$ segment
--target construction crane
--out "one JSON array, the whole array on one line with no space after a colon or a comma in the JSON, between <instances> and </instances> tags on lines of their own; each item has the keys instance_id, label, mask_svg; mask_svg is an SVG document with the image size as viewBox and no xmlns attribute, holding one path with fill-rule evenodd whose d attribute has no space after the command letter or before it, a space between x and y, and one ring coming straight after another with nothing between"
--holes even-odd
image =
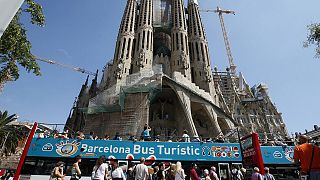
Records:
<instances>
[{"instance_id":1,"label":"construction crane","mask_svg":"<svg viewBox=\"0 0 320 180\"><path fill-rule=\"evenodd\" d=\"M60 63L59 62L48 59L40 58L37 57L36 60L48 63L48 64L52 64L66 68L79 72L93 76L96 76L97 73L95 73L88 71L85 69L78 67L73 67L73 66Z\"/></svg>"},{"instance_id":2,"label":"construction crane","mask_svg":"<svg viewBox=\"0 0 320 180\"><path fill-rule=\"evenodd\" d=\"M230 72L234 74L235 74L236 70L236 66L233 61L233 57L232 55L231 48L228 37L224 22L223 16L223 12L225 14L231 14L235 15L235 12L230 10L223 10L218 7L217 8L216 10L202 10L200 11L207 12L213 12L218 13L220 21L220 23L224 39L224 41L228 58L230 68Z\"/></svg>"}]
</instances>

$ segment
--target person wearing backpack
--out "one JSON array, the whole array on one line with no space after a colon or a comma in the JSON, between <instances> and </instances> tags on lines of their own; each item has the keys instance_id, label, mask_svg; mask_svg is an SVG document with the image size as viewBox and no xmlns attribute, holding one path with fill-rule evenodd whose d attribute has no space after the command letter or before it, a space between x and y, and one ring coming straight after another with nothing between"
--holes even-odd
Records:
<instances>
[{"instance_id":1,"label":"person wearing backpack","mask_svg":"<svg viewBox=\"0 0 320 180\"><path fill-rule=\"evenodd\" d=\"M232 180L243 180L244 179L243 175L237 166L233 164L232 166L231 177Z\"/></svg>"},{"instance_id":2,"label":"person wearing backpack","mask_svg":"<svg viewBox=\"0 0 320 180\"><path fill-rule=\"evenodd\" d=\"M92 180L108 180L108 164L104 162L106 161L106 160L105 156L101 156L97 159L96 164L93 169L91 177Z\"/></svg>"}]
</instances>

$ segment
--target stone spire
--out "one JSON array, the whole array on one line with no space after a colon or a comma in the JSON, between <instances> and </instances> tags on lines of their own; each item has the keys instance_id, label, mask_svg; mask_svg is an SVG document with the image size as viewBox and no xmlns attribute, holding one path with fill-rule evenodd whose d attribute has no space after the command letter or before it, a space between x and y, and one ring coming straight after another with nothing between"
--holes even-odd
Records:
<instances>
[{"instance_id":1,"label":"stone spire","mask_svg":"<svg viewBox=\"0 0 320 180\"><path fill-rule=\"evenodd\" d=\"M70 129L68 130L76 131L81 129L82 122L84 122L80 108L84 108L88 106L89 102L89 92L88 83L89 75L88 75L85 82L82 86L81 88L78 96L75 100L73 106L70 111L66 122L65 129Z\"/></svg>"},{"instance_id":2,"label":"stone spire","mask_svg":"<svg viewBox=\"0 0 320 180\"><path fill-rule=\"evenodd\" d=\"M135 21L137 9L137 4L136 0L128 0L127 3L123 16L120 27L116 45L115 51L112 68L112 74L113 78L110 78L111 82L110 81L110 86L111 86L117 83L121 79L126 77L129 73L130 68L132 59L133 49L135 30Z\"/></svg>"},{"instance_id":3,"label":"stone spire","mask_svg":"<svg viewBox=\"0 0 320 180\"><path fill-rule=\"evenodd\" d=\"M150 68L152 67L153 57L153 29L152 25L153 17L153 0L141 0L140 9L138 17L135 43L135 56L133 63L132 62L133 67L132 72L134 73L138 72L143 69Z\"/></svg>"},{"instance_id":4,"label":"stone spire","mask_svg":"<svg viewBox=\"0 0 320 180\"><path fill-rule=\"evenodd\" d=\"M171 33L172 44L171 65L172 72L176 71L180 72L186 77L191 80L190 60L189 55L188 42L188 38L187 27L185 11L183 0L175 0L173 1L172 2L172 19L173 25Z\"/></svg>"},{"instance_id":5,"label":"stone spire","mask_svg":"<svg viewBox=\"0 0 320 180\"><path fill-rule=\"evenodd\" d=\"M203 26L199 12L199 6L197 0L189 0L188 7L189 21L188 27L189 41L190 57L191 65L192 81L198 86L208 92L213 96L217 95L216 94L214 87L210 62L208 48L208 44Z\"/></svg>"}]
</instances>

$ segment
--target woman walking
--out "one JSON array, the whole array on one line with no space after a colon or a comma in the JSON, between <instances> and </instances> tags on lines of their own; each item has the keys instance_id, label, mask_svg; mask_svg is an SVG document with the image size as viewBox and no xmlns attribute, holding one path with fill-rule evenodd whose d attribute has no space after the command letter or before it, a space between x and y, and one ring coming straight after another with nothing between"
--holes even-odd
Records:
<instances>
[{"instance_id":1,"label":"woman walking","mask_svg":"<svg viewBox=\"0 0 320 180\"><path fill-rule=\"evenodd\" d=\"M118 162L116 159L113 163L111 175L112 180L126 180L126 178L121 167L120 168Z\"/></svg>"},{"instance_id":2,"label":"woman walking","mask_svg":"<svg viewBox=\"0 0 320 180\"><path fill-rule=\"evenodd\" d=\"M179 160L176 164L175 179L176 180L184 180L186 176L184 172L184 169L182 169L181 161L180 163Z\"/></svg>"},{"instance_id":3,"label":"woman walking","mask_svg":"<svg viewBox=\"0 0 320 180\"><path fill-rule=\"evenodd\" d=\"M94 166L91 178L93 180L108 180L108 165L109 164L105 163L106 159L104 156L101 156L97 159L96 164L95 166Z\"/></svg>"},{"instance_id":4,"label":"woman walking","mask_svg":"<svg viewBox=\"0 0 320 180\"><path fill-rule=\"evenodd\" d=\"M75 160L72 167L71 172L71 179L69 180L79 180L81 177L81 171L79 165L80 162L81 164L81 155L80 157L79 155L75 157Z\"/></svg>"},{"instance_id":5,"label":"woman walking","mask_svg":"<svg viewBox=\"0 0 320 180\"><path fill-rule=\"evenodd\" d=\"M64 167L64 162L60 161L59 161L54 168L51 174L50 179L51 180L64 180L65 175L64 175L63 171Z\"/></svg>"}]
</instances>

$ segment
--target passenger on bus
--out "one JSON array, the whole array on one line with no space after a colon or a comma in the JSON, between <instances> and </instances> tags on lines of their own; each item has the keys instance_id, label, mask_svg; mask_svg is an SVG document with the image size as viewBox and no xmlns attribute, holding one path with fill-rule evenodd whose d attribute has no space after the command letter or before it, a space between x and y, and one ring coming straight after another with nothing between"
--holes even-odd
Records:
<instances>
[{"instance_id":1,"label":"passenger on bus","mask_svg":"<svg viewBox=\"0 0 320 180\"><path fill-rule=\"evenodd\" d=\"M219 180L218 176L216 172L216 168L217 167L211 166L210 175L210 179L213 180Z\"/></svg>"},{"instance_id":2,"label":"passenger on bus","mask_svg":"<svg viewBox=\"0 0 320 180\"><path fill-rule=\"evenodd\" d=\"M81 164L81 156L77 155L75 158L75 160L72 167L71 172L71 179L69 180L77 180L81 178L81 171L79 165L80 162Z\"/></svg>"},{"instance_id":3,"label":"passenger on bus","mask_svg":"<svg viewBox=\"0 0 320 180\"><path fill-rule=\"evenodd\" d=\"M121 167L120 168L117 160L115 160L112 164L112 169L111 176L112 180L126 180L126 178Z\"/></svg>"},{"instance_id":4,"label":"passenger on bus","mask_svg":"<svg viewBox=\"0 0 320 180\"><path fill-rule=\"evenodd\" d=\"M151 128L147 125L149 124L145 124L143 133L143 137L144 141L150 141L151 137L150 134Z\"/></svg>"},{"instance_id":5,"label":"passenger on bus","mask_svg":"<svg viewBox=\"0 0 320 180\"><path fill-rule=\"evenodd\" d=\"M181 161L180 163L179 160L176 164L175 179L176 180L184 180L186 176L183 168L182 167Z\"/></svg>"},{"instance_id":6,"label":"passenger on bus","mask_svg":"<svg viewBox=\"0 0 320 180\"><path fill-rule=\"evenodd\" d=\"M60 161L59 161L54 168L51 173L50 180L64 180L65 175L64 175L63 171L64 167L64 162Z\"/></svg>"},{"instance_id":7,"label":"passenger on bus","mask_svg":"<svg viewBox=\"0 0 320 180\"><path fill-rule=\"evenodd\" d=\"M190 172L190 176L191 180L200 180L200 178L197 173L196 170L197 166L194 162L192 165L192 168Z\"/></svg>"},{"instance_id":8,"label":"passenger on bus","mask_svg":"<svg viewBox=\"0 0 320 180\"><path fill-rule=\"evenodd\" d=\"M182 141L185 142L190 142L190 138L188 134L188 131L186 129L183 131L184 133L182 136Z\"/></svg>"},{"instance_id":9,"label":"passenger on bus","mask_svg":"<svg viewBox=\"0 0 320 180\"><path fill-rule=\"evenodd\" d=\"M116 132L115 137L114 136L113 140L117 140L122 141L122 137L121 139L119 132Z\"/></svg>"},{"instance_id":10,"label":"passenger on bus","mask_svg":"<svg viewBox=\"0 0 320 180\"><path fill-rule=\"evenodd\" d=\"M104 156L101 156L97 159L96 164L93 169L91 177L92 180L108 180L108 165L109 164L105 163L106 159Z\"/></svg>"}]
</instances>

